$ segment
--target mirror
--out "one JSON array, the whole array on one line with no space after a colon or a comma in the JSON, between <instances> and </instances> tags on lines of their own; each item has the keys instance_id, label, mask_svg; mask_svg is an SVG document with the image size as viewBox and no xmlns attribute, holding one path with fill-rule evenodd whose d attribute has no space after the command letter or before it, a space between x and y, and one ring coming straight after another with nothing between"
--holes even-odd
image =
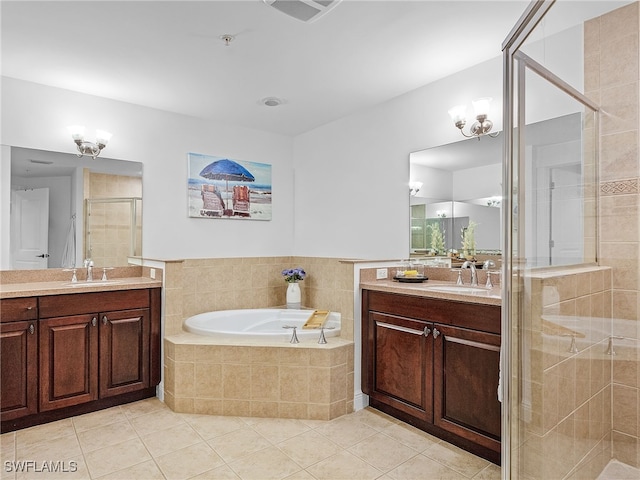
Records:
<instances>
[{"instance_id":1,"label":"mirror","mask_svg":"<svg viewBox=\"0 0 640 480\"><path fill-rule=\"evenodd\" d=\"M79 157L74 154L11 147L11 203L10 226L11 260L3 268L20 269L61 268L81 267L85 258L92 258L96 267L126 266L128 256L141 256L142 200L142 163L99 157Z\"/></svg>"},{"instance_id":2,"label":"mirror","mask_svg":"<svg viewBox=\"0 0 640 480\"><path fill-rule=\"evenodd\" d=\"M482 137L469 139L416 152L410 153L410 182L421 182L421 188L411 196L411 255L445 255L452 250L464 253L463 232L467 239L467 246L472 243L476 254L499 254L501 246L501 222L502 142L500 138Z\"/></svg>"}]
</instances>

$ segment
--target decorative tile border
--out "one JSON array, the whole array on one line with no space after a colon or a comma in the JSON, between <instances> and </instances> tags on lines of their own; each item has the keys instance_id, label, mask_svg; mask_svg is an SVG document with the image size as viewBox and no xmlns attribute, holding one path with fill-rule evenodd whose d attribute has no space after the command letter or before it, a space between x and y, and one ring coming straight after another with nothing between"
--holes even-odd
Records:
<instances>
[{"instance_id":1,"label":"decorative tile border","mask_svg":"<svg viewBox=\"0 0 640 480\"><path fill-rule=\"evenodd\" d=\"M628 179L616 181L604 182L600 182L600 191L601 195L613 195L632 194L636 194L640 193L639 183L640 183L638 178L631 178L633 179Z\"/></svg>"}]
</instances>

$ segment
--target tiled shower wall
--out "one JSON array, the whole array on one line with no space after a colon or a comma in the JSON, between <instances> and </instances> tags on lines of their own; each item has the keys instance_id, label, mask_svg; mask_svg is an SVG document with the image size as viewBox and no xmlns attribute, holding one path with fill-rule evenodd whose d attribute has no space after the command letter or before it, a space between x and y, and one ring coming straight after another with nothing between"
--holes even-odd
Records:
<instances>
[{"instance_id":1,"label":"tiled shower wall","mask_svg":"<svg viewBox=\"0 0 640 480\"><path fill-rule=\"evenodd\" d=\"M181 332L183 321L190 316L209 311L246 308L260 308L286 306L286 284L281 274L284 268L302 267L308 276L300 283L303 307L341 312L342 318L342 330L341 337L347 340L353 340L354 285L353 276L353 263L330 258L300 257L247 257L243 258L226 258L194 259L166 262L165 291L165 336Z\"/></svg>"},{"instance_id":2,"label":"tiled shower wall","mask_svg":"<svg viewBox=\"0 0 640 480\"><path fill-rule=\"evenodd\" d=\"M612 399L613 421L612 441L613 457L636 467L640 467L640 433L638 425L640 417L640 350L638 316L640 309L640 207L639 118L639 87L640 83L639 50L640 11L638 1L585 23L585 93L602 107L600 138L601 143L599 176L600 265L612 266L612 294L613 316L613 335L625 338L615 340L617 354L613 359Z\"/></svg>"}]
</instances>

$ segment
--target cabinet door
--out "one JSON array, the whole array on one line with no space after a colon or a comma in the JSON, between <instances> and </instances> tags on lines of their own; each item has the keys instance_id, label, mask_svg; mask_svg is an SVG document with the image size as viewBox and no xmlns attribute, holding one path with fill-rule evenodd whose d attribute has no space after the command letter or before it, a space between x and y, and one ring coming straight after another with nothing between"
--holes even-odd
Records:
<instances>
[{"instance_id":1,"label":"cabinet door","mask_svg":"<svg viewBox=\"0 0 640 480\"><path fill-rule=\"evenodd\" d=\"M150 359L149 349L150 339L150 315L148 308L100 314L100 398L106 397L143 389L149 387Z\"/></svg>"},{"instance_id":2,"label":"cabinet door","mask_svg":"<svg viewBox=\"0 0 640 480\"><path fill-rule=\"evenodd\" d=\"M497 389L499 377L500 335L449 326L434 324L434 423L441 428L498 452L500 451L501 420L501 405L497 398Z\"/></svg>"},{"instance_id":3,"label":"cabinet door","mask_svg":"<svg viewBox=\"0 0 640 480\"><path fill-rule=\"evenodd\" d=\"M370 395L398 409L424 420L432 421L432 339L426 335L431 329L430 324L408 318L372 312L370 316L370 327L373 331L371 337L374 343L370 348L372 365L371 369L373 376Z\"/></svg>"},{"instance_id":4,"label":"cabinet door","mask_svg":"<svg viewBox=\"0 0 640 480\"><path fill-rule=\"evenodd\" d=\"M97 315L78 315L66 317L51 318L40 321L40 410L45 411L79 404L98 399L98 320Z\"/></svg>"},{"instance_id":5,"label":"cabinet door","mask_svg":"<svg viewBox=\"0 0 640 480\"><path fill-rule=\"evenodd\" d=\"M36 413L38 405L37 396L38 374L38 337L36 320L7 323L0 323L0 364L2 371L0 378L0 421L11 420Z\"/></svg>"}]
</instances>

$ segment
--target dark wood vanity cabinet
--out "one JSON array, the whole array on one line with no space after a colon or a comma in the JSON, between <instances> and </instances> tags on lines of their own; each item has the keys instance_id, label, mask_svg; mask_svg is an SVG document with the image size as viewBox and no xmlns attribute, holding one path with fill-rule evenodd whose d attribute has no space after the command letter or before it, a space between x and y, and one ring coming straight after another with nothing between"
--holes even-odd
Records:
<instances>
[{"instance_id":1,"label":"dark wood vanity cabinet","mask_svg":"<svg viewBox=\"0 0 640 480\"><path fill-rule=\"evenodd\" d=\"M5 391L9 391L6 406L10 404L9 397L18 396L15 384L22 382L16 372L10 371L5 360L5 343L3 338L2 350L3 430L85 412L154 395L160 379L160 288L45 296L37 298L39 318L37 322L38 337L32 342L33 355L27 363L35 379L35 409L8 416L9 410L5 411ZM27 422L10 424L4 421L34 414Z\"/></svg>"},{"instance_id":2,"label":"dark wood vanity cabinet","mask_svg":"<svg viewBox=\"0 0 640 480\"><path fill-rule=\"evenodd\" d=\"M375 291L363 290L362 323L363 346L362 389L370 398L370 405L496 463L500 462L501 405L497 398L500 346L500 307Z\"/></svg>"},{"instance_id":3,"label":"dark wood vanity cabinet","mask_svg":"<svg viewBox=\"0 0 640 480\"><path fill-rule=\"evenodd\" d=\"M0 421L8 421L36 413L38 408L38 345L37 298L19 298L0 301L0 366L2 370L0 377Z\"/></svg>"}]
</instances>

